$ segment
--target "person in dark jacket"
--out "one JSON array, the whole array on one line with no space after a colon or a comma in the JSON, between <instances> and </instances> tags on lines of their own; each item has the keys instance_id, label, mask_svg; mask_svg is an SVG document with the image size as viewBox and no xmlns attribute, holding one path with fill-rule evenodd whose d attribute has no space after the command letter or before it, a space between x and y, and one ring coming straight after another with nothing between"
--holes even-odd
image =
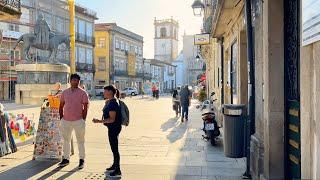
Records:
<instances>
[{"instance_id":1,"label":"person in dark jacket","mask_svg":"<svg viewBox=\"0 0 320 180\"><path fill-rule=\"evenodd\" d=\"M94 117L93 122L96 123L102 123L108 127L108 131L109 141L113 155L114 161L111 167L107 168L106 170L110 177L121 177L120 162L120 156L118 144L118 137L121 131L121 114L120 107L118 103L118 99L120 95L119 90L114 87L113 85L109 85L109 86L104 87L104 96L106 100L106 103L103 109L103 115L102 120L96 119Z\"/></svg>"},{"instance_id":2,"label":"person in dark jacket","mask_svg":"<svg viewBox=\"0 0 320 180\"><path fill-rule=\"evenodd\" d=\"M188 86L187 84L180 92L180 103L182 108L181 121L184 122L184 120L188 121L188 116L190 103L192 95L193 94L189 91Z\"/></svg>"}]
</instances>

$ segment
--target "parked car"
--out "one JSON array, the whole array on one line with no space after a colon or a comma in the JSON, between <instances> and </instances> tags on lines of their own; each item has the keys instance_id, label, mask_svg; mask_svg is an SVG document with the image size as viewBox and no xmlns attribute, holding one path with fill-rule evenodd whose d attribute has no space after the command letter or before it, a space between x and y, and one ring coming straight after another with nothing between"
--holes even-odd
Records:
<instances>
[{"instance_id":1,"label":"parked car","mask_svg":"<svg viewBox=\"0 0 320 180\"><path fill-rule=\"evenodd\" d=\"M124 93L128 96L131 96L129 95L134 96L135 96L139 94L137 89L132 87L129 87L125 88L121 91Z\"/></svg>"},{"instance_id":2,"label":"parked car","mask_svg":"<svg viewBox=\"0 0 320 180\"><path fill-rule=\"evenodd\" d=\"M95 91L95 95L98 96L103 96L104 89L104 85L96 85L94 89Z\"/></svg>"}]
</instances>

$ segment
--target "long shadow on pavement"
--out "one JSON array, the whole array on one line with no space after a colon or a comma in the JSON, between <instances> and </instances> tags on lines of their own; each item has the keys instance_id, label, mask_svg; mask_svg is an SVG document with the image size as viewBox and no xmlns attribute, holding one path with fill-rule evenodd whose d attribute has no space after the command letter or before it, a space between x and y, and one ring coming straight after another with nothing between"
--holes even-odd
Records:
<instances>
[{"instance_id":1,"label":"long shadow on pavement","mask_svg":"<svg viewBox=\"0 0 320 180\"><path fill-rule=\"evenodd\" d=\"M161 126L162 131L168 131L169 129L170 133L167 135L167 139L171 142L169 143L173 143L182 138L184 138L183 137L187 130L187 122L182 123L179 119L179 117L175 117L177 118L172 118L167 121L163 124Z\"/></svg>"},{"instance_id":2,"label":"long shadow on pavement","mask_svg":"<svg viewBox=\"0 0 320 180\"><path fill-rule=\"evenodd\" d=\"M69 177L78 171L78 167L77 167L73 169L62 176L58 178L57 179L57 180L61 180L65 179Z\"/></svg>"},{"instance_id":3,"label":"long shadow on pavement","mask_svg":"<svg viewBox=\"0 0 320 180\"><path fill-rule=\"evenodd\" d=\"M12 168L0 173L0 179L8 179L23 180L28 179L36 175L58 163L59 162L45 161L37 161L31 160Z\"/></svg>"},{"instance_id":4,"label":"long shadow on pavement","mask_svg":"<svg viewBox=\"0 0 320 180\"><path fill-rule=\"evenodd\" d=\"M177 120L178 122L179 117L175 117L177 118L171 118L167 121L161 125L161 127L162 131L166 131L171 128L173 128L176 124Z\"/></svg>"},{"instance_id":5,"label":"long shadow on pavement","mask_svg":"<svg viewBox=\"0 0 320 180\"><path fill-rule=\"evenodd\" d=\"M180 123L179 125L175 127L176 128L172 130L168 136L167 134L167 138L170 142L171 143L177 142L175 141L182 139L185 134L187 130L187 125L183 123Z\"/></svg>"},{"instance_id":6,"label":"long shadow on pavement","mask_svg":"<svg viewBox=\"0 0 320 180\"><path fill-rule=\"evenodd\" d=\"M56 168L42 176L37 179L42 180L43 180L47 179L51 177L55 174L59 172L60 172L60 170L64 169L60 167L58 167ZM75 169L74 169L69 172L72 172L72 175L74 173ZM69 174L68 178L70 176Z\"/></svg>"}]
</instances>

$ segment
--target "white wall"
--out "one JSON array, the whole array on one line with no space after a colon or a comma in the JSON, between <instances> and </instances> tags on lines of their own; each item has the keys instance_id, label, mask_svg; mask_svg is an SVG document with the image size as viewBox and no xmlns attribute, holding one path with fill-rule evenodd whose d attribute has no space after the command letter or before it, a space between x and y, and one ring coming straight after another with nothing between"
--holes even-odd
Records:
<instances>
[{"instance_id":1,"label":"white wall","mask_svg":"<svg viewBox=\"0 0 320 180\"><path fill-rule=\"evenodd\" d=\"M317 42L310 45L301 48L300 63L301 72L300 76L301 90L301 179L320 179L320 108L319 110L320 102L320 42Z\"/></svg>"}]
</instances>

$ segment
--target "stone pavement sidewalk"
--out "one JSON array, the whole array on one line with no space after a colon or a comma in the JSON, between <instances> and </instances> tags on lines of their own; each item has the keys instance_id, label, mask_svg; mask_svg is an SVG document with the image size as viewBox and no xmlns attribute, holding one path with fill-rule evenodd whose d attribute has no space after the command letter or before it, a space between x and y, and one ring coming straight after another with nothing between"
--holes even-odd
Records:
<instances>
[{"instance_id":1,"label":"stone pavement sidewalk","mask_svg":"<svg viewBox=\"0 0 320 180\"><path fill-rule=\"evenodd\" d=\"M125 127L121 133L119 146L121 158L122 179L137 180L190 180L240 179L245 170L245 160L226 158L223 153L222 140L220 139L216 147L211 146L209 142L203 141L202 136L203 132L201 131L202 123L200 117L201 113L194 108L196 104L194 102L191 108L189 122L185 123L181 123L179 119L173 117L172 103L170 98L161 98L158 100L153 100L136 98L128 99L124 99L129 107L132 121L129 127ZM78 160L77 155L72 156L70 165L61 169L57 167L57 162L32 161L33 145L21 147L17 153L0 158L0 179L103 179L107 177L104 173L105 169L112 161L112 154L107 139L107 129L103 126L98 126L88 121L86 133L86 167L82 170L77 170ZM101 116L101 109L104 103L103 101L95 101L91 103L88 119Z\"/></svg>"}]
</instances>

